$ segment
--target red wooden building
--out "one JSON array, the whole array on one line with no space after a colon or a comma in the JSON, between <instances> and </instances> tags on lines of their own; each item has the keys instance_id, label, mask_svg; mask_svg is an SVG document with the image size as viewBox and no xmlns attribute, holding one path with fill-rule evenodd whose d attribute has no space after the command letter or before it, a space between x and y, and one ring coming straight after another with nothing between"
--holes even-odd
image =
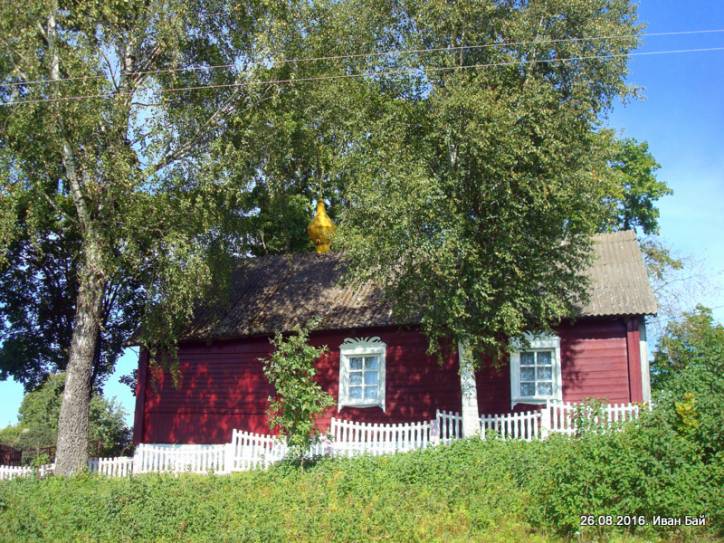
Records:
<instances>
[{"instance_id":1,"label":"red wooden building","mask_svg":"<svg viewBox=\"0 0 724 543\"><path fill-rule=\"evenodd\" d=\"M631 231L596 236L594 261L588 272L591 282L590 300L575 319L558 325L554 336L536 338L522 350L512 341L510 360L503 368L484 366L472 378L459 375L458 355L453 349L442 363L425 353L427 342L414 323L393 322L390 311L372 285L355 289L337 284L345 265L336 254L300 254L249 259L234 277L230 305L204 313L180 344L178 382L175 386L169 374L157 368L150 370L143 353L139 362L134 433L135 443L228 443L232 429L269 432L265 411L271 390L259 360L271 354L269 339L273 333L321 317L321 329L311 335L311 343L328 346L330 352L317 362L318 381L337 401L319 422L324 427L332 415L364 422L401 422L433 419L437 410L464 411L462 417L524 409L552 400L575 401L594 396L612 402L637 402L649 400L648 366L645 341L645 316L656 313L656 305L636 238Z\"/></svg>"}]
</instances>

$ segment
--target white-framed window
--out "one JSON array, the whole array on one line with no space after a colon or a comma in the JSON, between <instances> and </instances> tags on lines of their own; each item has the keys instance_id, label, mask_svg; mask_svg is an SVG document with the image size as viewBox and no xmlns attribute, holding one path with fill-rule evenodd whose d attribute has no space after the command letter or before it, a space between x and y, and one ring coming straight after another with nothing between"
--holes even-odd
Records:
<instances>
[{"instance_id":1,"label":"white-framed window","mask_svg":"<svg viewBox=\"0 0 724 543\"><path fill-rule=\"evenodd\" d=\"M338 409L345 407L373 407L378 406L385 410L385 365L386 345L378 336L369 338L346 338L340 347L340 363Z\"/></svg>"},{"instance_id":2,"label":"white-framed window","mask_svg":"<svg viewBox=\"0 0 724 543\"><path fill-rule=\"evenodd\" d=\"M510 354L511 399L512 408L518 403L541 403L551 400L562 400L562 384L561 371L560 340L559 336L538 336L528 335L525 341L517 340L511 341Z\"/></svg>"}]
</instances>

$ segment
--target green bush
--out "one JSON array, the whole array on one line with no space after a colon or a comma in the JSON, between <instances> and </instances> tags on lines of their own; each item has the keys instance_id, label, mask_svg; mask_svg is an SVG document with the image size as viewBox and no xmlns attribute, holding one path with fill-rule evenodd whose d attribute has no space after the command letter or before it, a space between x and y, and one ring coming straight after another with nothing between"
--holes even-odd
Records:
<instances>
[{"instance_id":1,"label":"green bush","mask_svg":"<svg viewBox=\"0 0 724 543\"><path fill-rule=\"evenodd\" d=\"M321 461L304 472L287 464L265 472L242 473L227 477L185 475L180 477L149 475L125 479L103 479L87 476L41 480L16 480L0 485L0 502L6 504L0 514L0 540L86 541L178 541L305 541L430 540L467 541L489 535L491 540L527 539L530 528L522 517L523 492L514 489L512 479L500 476L487 451L501 455L500 444L460 443L453 447L392 457Z\"/></svg>"},{"instance_id":2,"label":"green bush","mask_svg":"<svg viewBox=\"0 0 724 543\"><path fill-rule=\"evenodd\" d=\"M562 541L580 531L583 539L655 541L715 538L723 520L713 515L721 508L722 464L705 463L695 443L651 416L619 433L586 434L576 439L557 437L540 443L468 440L430 450L384 457L322 460L304 470L286 463L269 470L222 476L141 476L125 479L105 479L87 475L79 477L17 480L0 483L0 541L515 541ZM653 513L670 516L708 514L710 522L706 528L579 528L579 514L641 514L650 519Z\"/></svg>"},{"instance_id":3,"label":"green bush","mask_svg":"<svg viewBox=\"0 0 724 543\"><path fill-rule=\"evenodd\" d=\"M581 530L580 515L609 515L644 516L650 523L654 514L666 517L698 516L705 513L712 524L720 522L715 516L722 506L716 495L723 482L715 466L703 462L696 445L668 427L658 423L658 417L646 417L639 423L630 425L622 431L603 434L588 433L575 440L553 437L546 445L546 461L549 469L539 469L528 485L529 491L538 498L532 505L529 517L534 524L554 528L560 532L570 534L580 531L598 533L603 530L595 528ZM652 533L654 527L648 526L637 530L644 533Z\"/></svg>"},{"instance_id":4,"label":"green bush","mask_svg":"<svg viewBox=\"0 0 724 543\"><path fill-rule=\"evenodd\" d=\"M298 327L290 334L286 336L277 332L271 342L274 348L272 355L267 359L262 359L265 375L274 389L274 394L270 399L269 407L267 412L271 428L277 430L287 438L290 456L301 464L310 445L319 436L320 432L316 424L316 419L325 409L333 404L333 398L314 379L316 374L315 361L327 352L327 347L317 348L308 343L309 327ZM317 324L313 321L309 326L313 327Z\"/></svg>"},{"instance_id":5,"label":"green bush","mask_svg":"<svg viewBox=\"0 0 724 543\"><path fill-rule=\"evenodd\" d=\"M658 342L652 368L655 400L660 423L672 427L695 443L700 448L705 461L710 461L724 449L724 350L724 326L714 321L711 310L700 305L693 312L684 314L680 319L669 323L665 333Z\"/></svg>"}]
</instances>

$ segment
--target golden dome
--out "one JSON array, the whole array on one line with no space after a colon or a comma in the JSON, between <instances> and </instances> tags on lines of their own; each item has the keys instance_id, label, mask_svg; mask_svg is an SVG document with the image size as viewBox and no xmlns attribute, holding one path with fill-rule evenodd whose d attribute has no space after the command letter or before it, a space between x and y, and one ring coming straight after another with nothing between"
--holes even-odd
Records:
<instances>
[{"instance_id":1,"label":"golden dome","mask_svg":"<svg viewBox=\"0 0 724 543\"><path fill-rule=\"evenodd\" d=\"M330 249L331 240L336 229L335 225L327 214L324 202L320 199L317 203L317 208L315 216L308 226L307 230L309 237L314 243L316 247L316 252L319 254L327 253Z\"/></svg>"}]
</instances>

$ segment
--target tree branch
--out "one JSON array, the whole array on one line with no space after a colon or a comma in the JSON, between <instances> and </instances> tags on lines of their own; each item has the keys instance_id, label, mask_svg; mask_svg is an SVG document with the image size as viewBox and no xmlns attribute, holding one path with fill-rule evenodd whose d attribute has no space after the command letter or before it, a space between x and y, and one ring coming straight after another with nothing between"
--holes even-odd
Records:
<instances>
[{"instance_id":1,"label":"tree branch","mask_svg":"<svg viewBox=\"0 0 724 543\"><path fill-rule=\"evenodd\" d=\"M99 48L99 53L103 58L108 69L111 82L118 93L120 90L120 83L116 81L116 76L112 64L110 60L102 49L103 48Z\"/></svg>"},{"instance_id":2,"label":"tree branch","mask_svg":"<svg viewBox=\"0 0 724 543\"><path fill-rule=\"evenodd\" d=\"M206 133L219 121L226 115L230 113L234 110L233 101L239 94L239 89L236 88L231 95L209 118L195 133L195 134L184 143L169 152L158 162L147 170L149 176L153 175L174 162L186 156L201 140Z\"/></svg>"},{"instance_id":3,"label":"tree branch","mask_svg":"<svg viewBox=\"0 0 724 543\"><path fill-rule=\"evenodd\" d=\"M56 203L46 192L42 192L45 199L49 204L60 216L64 217L73 223L78 224L78 222L76 218L70 215L60 208Z\"/></svg>"},{"instance_id":4,"label":"tree branch","mask_svg":"<svg viewBox=\"0 0 724 543\"><path fill-rule=\"evenodd\" d=\"M62 145L62 160L68 181L71 195L77 212L81 227L86 229L89 225L90 217L85 200L82 193L82 188L79 180L73 152L66 138L61 135ZM50 80L56 82L60 79L59 58L56 42L56 28L55 9L53 9L48 17L47 24L47 37L50 53ZM63 130L61 120L61 133Z\"/></svg>"}]
</instances>

